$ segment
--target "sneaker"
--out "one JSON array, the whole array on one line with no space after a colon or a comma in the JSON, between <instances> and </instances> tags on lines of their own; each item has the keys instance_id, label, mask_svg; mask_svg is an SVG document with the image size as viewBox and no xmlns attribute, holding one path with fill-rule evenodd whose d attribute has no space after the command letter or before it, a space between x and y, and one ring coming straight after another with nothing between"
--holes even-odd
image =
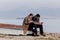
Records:
<instances>
[{"instance_id":1,"label":"sneaker","mask_svg":"<svg viewBox=\"0 0 60 40\"><path fill-rule=\"evenodd\" d=\"M41 35L45 37L47 35L43 34Z\"/></svg>"},{"instance_id":2,"label":"sneaker","mask_svg":"<svg viewBox=\"0 0 60 40\"><path fill-rule=\"evenodd\" d=\"M32 33L32 36L39 36L39 35Z\"/></svg>"}]
</instances>

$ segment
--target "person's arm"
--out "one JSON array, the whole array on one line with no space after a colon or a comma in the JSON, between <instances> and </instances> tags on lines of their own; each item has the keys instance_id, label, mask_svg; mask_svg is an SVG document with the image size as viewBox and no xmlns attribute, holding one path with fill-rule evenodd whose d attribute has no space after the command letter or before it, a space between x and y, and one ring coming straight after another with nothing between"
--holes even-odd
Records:
<instances>
[{"instance_id":1,"label":"person's arm","mask_svg":"<svg viewBox=\"0 0 60 40\"><path fill-rule=\"evenodd\" d=\"M42 25L44 23L39 20L35 22L35 24Z\"/></svg>"},{"instance_id":2,"label":"person's arm","mask_svg":"<svg viewBox=\"0 0 60 40\"><path fill-rule=\"evenodd\" d=\"M44 23L42 22L34 22L35 24L42 25Z\"/></svg>"},{"instance_id":3,"label":"person's arm","mask_svg":"<svg viewBox=\"0 0 60 40\"><path fill-rule=\"evenodd\" d=\"M44 23L39 20L40 25L41 25L43 24Z\"/></svg>"},{"instance_id":4,"label":"person's arm","mask_svg":"<svg viewBox=\"0 0 60 40\"><path fill-rule=\"evenodd\" d=\"M28 24L28 19L29 18L25 17L24 22L24 24L28 25L29 23Z\"/></svg>"}]
</instances>

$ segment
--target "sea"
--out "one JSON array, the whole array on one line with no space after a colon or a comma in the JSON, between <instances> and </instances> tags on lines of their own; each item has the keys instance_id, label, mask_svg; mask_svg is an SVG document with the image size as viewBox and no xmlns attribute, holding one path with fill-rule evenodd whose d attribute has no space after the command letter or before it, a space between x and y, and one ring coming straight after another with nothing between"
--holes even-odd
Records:
<instances>
[{"instance_id":1,"label":"sea","mask_svg":"<svg viewBox=\"0 0 60 40\"><path fill-rule=\"evenodd\" d=\"M42 19L39 21L43 22L43 28L44 32L53 33L60 33L60 19L52 18L46 18ZM24 18L20 19L21 18L17 19L0 19L0 23L8 24L21 25L22 25L23 19ZM5 34L12 34L19 35L21 32L23 35L23 31L21 30L10 29L0 28L0 33ZM39 30L38 28L37 30Z\"/></svg>"}]
</instances>

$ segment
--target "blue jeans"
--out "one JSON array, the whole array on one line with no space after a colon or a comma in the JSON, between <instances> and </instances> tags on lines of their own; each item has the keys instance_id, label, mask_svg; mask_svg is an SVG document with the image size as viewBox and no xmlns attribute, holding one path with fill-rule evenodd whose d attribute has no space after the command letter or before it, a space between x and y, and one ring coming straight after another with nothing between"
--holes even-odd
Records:
<instances>
[{"instance_id":1,"label":"blue jeans","mask_svg":"<svg viewBox=\"0 0 60 40\"><path fill-rule=\"evenodd\" d=\"M33 23L30 23L29 26L28 30L31 31L37 35L37 28L39 28L40 34L43 35L43 26L42 25L38 25ZM33 29L34 28L36 29Z\"/></svg>"}]
</instances>

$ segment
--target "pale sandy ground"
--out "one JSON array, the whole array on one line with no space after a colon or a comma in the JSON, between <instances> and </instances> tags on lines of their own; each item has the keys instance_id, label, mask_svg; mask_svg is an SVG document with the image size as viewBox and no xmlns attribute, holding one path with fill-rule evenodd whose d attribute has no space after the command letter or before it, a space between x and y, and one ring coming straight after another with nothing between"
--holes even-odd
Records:
<instances>
[{"instance_id":1,"label":"pale sandy ground","mask_svg":"<svg viewBox=\"0 0 60 40\"><path fill-rule=\"evenodd\" d=\"M34 36L36 37L32 36L9 36L5 34L0 34L0 40L60 40L60 38L59 34L47 34L46 37L40 36Z\"/></svg>"}]
</instances>

